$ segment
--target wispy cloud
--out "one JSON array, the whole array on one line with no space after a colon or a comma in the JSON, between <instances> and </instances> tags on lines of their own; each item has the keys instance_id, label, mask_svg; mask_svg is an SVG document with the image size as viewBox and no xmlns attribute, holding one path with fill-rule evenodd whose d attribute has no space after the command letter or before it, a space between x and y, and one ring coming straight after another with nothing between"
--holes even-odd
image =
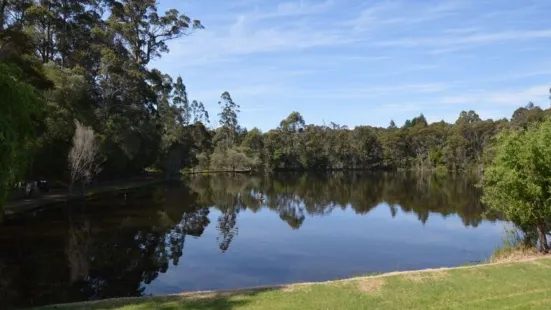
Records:
<instances>
[{"instance_id":1,"label":"wispy cloud","mask_svg":"<svg viewBox=\"0 0 551 310\"><path fill-rule=\"evenodd\" d=\"M441 19L454 14L459 10L465 7L468 1L444 1L435 3L431 1L418 2L394 1L383 1L363 9L358 16L344 24L351 26L354 31L371 31L380 27L399 26L418 24Z\"/></svg>"},{"instance_id":2,"label":"wispy cloud","mask_svg":"<svg viewBox=\"0 0 551 310\"><path fill-rule=\"evenodd\" d=\"M509 118L512 114L515 108L526 105L530 100L543 107L547 106L547 101L548 85L538 85L522 89L512 90L493 90L483 91L474 89L468 91L464 94L454 95L421 100L411 99L396 103L395 102L379 104L374 112L381 114L387 114L389 118L404 120L423 113L430 123L443 120L447 122L454 122L457 118L461 110L468 110L473 109L484 119L499 119L505 117Z\"/></svg>"},{"instance_id":3,"label":"wispy cloud","mask_svg":"<svg viewBox=\"0 0 551 310\"><path fill-rule=\"evenodd\" d=\"M183 74L191 98L203 100L207 107L217 110L216 104L222 92L227 90L242 107L243 123L268 127L277 124L284 113L272 109L297 110L315 120L332 119L342 124L374 124L394 118L398 122L422 112L431 120L454 120L462 109L476 109L482 117L510 116L515 107L525 105L529 100L546 107L551 77L546 43L551 37L551 28L545 15L551 8L551 2L543 0L509 1L481 0L380 0L366 1L344 0L289 0L284 2L259 0L213 1L188 0L182 10L202 19L207 29L169 43L171 54L151 65L171 74Z\"/></svg>"},{"instance_id":4,"label":"wispy cloud","mask_svg":"<svg viewBox=\"0 0 551 310\"><path fill-rule=\"evenodd\" d=\"M243 14L249 17L251 21L269 20L267 19L283 18L296 17L320 14L328 11L335 5L335 1L331 0L319 1L312 2L303 0L301 1L291 1L279 3L275 8L268 11L256 9L254 11Z\"/></svg>"},{"instance_id":5,"label":"wispy cloud","mask_svg":"<svg viewBox=\"0 0 551 310\"><path fill-rule=\"evenodd\" d=\"M488 44L502 41L523 40L551 38L551 29L543 29L539 30L530 30L508 31L484 33L479 33L461 36L456 36L452 37L448 36L414 37L376 42L373 44L377 46L388 47L397 46L404 47L427 46L459 46L465 44Z\"/></svg>"},{"instance_id":6,"label":"wispy cloud","mask_svg":"<svg viewBox=\"0 0 551 310\"><path fill-rule=\"evenodd\" d=\"M251 25L246 16L241 16L236 18L235 22L229 26L227 31L212 30L208 28L199 34L180 40L170 42L171 58L191 59L202 63L221 60L231 56L243 56L258 53L283 52L298 52L305 49L328 46L340 46L354 42L356 39L343 35L343 30L312 29L308 27L290 27L284 24L263 27Z\"/></svg>"},{"instance_id":7,"label":"wispy cloud","mask_svg":"<svg viewBox=\"0 0 551 310\"><path fill-rule=\"evenodd\" d=\"M543 84L529 87L524 89L508 90L494 90L472 91L468 92L467 94L442 97L439 102L443 104L450 104L454 105L467 103L472 104L488 106L493 106L497 105L501 106L518 107L524 105L530 101L533 101L542 105L547 105L546 99L549 93L549 84Z\"/></svg>"},{"instance_id":8,"label":"wispy cloud","mask_svg":"<svg viewBox=\"0 0 551 310\"><path fill-rule=\"evenodd\" d=\"M354 100L361 99L370 100L386 98L389 96L401 95L405 96L434 94L442 92L449 88L450 85L442 83L428 83L424 84L405 84L383 85L358 85L346 87L330 87L322 89L295 89L290 93L292 97L299 99L306 100L330 99L335 100Z\"/></svg>"}]
</instances>

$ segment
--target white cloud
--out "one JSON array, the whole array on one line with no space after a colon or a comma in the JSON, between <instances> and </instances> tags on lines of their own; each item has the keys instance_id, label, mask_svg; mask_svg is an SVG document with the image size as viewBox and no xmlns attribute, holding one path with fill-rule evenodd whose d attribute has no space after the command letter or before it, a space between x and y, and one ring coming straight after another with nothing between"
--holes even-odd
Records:
<instances>
[{"instance_id":1,"label":"white cloud","mask_svg":"<svg viewBox=\"0 0 551 310\"><path fill-rule=\"evenodd\" d=\"M445 29L444 32L445 33L453 35L461 35L479 32L480 30L480 28L476 27L461 27L459 28L453 28Z\"/></svg>"},{"instance_id":2,"label":"white cloud","mask_svg":"<svg viewBox=\"0 0 551 310\"><path fill-rule=\"evenodd\" d=\"M543 107L547 107L549 103L548 97L549 91L549 85L537 85L516 90L505 90L501 89L487 90L468 89L463 92L466 94L456 95L448 95L441 97L437 97L427 100L405 100L398 103L383 103L376 108L377 113L387 113L391 111L392 115L401 115L407 118L413 117L419 113L423 113L429 122L437 122L441 120L448 122L454 122L457 118L461 110L474 110L484 119L490 118L497 119L510 116L516 108L523 106L532 101L537 105Z\"/></svg>"},{"instance_id":3,"label":"white cloud","mask_svg":"<svg viewBox=\"0 0 551 310\"><path fill-rule=\"evenodd\" d=\"M328 46L338 46L355 42L354 38L344 36L342 32L337 30L298 28L287 28L283 25L276 27L250 27L245 25L246 19L240 15L227 33L206 29L192 36L170 42L169 47L171 51L170 59L167 57L158 62L169 61L182 58L182 62L191 63L197 61L201 63L207 63L233 56L243 56L258 53L281 52L295 52L310 48Z\"/></svg>"},{"instance_id":4,"label":"white cloud","mask_svg":"<svg viewBox=\"0 0 551 310\"><path fill-rule=\"evenodd\" d=\"M215 24L191 36L179 39L169 43L171 54L158 62L165 65L174 59L180 59L182 67L193 67L207 65L217 62L228 62L237 57L265 53L287 52L296 53L309 49L329 47L339 47L356 43L356 47L368 48L374 46L383 48L387 51L402 47L434 47L424 53L435 55L448 53L471 48L475 45L487 44L505 41L551 38L551 29L503 31L498 30L483 32L481 25L451 26L444 29L432 28L432 21L449 17L470 6L471 1L422 2L396 1L382 1L365 8L350 19L346 17L334 18L332 11L340 8L336 0L327 0L322 2L304 1L282 2L273 8L262 7L225 16L234 19L231 24ZM423 25L422 32L440 33L432 36L413 36L405 27L426 22L428 26ZM355 57L370 57L368 54ZM388 57L383 54L376 57ZM353 54L347 56L354 58Z\"/></svg>"},{"instance_id":5,"label":"white cloud","mask_svg":"<svg viewBox=\"0 0 551 310\"><path fill-rule=\"evenodd\" d=\"M195 91L190 91L189 94L192 99L197 98L197 100L207 100L210 102L218 102L222 93L225 91L231 92L230 93L235 102L239 103L239 98L249 98L273 96L280 93L285 92L290 90L285 87L279 85L273 84L253 84L249 83L248 85L244 85L239 87L233 87L230 89L223 88L207 89Z\"/></svg>"},{"instance_id":6,"label":"white cloud","mask_svg":"<svg viewBox=\"0 0 551 310\"><path fill-rule=\"evenodd\" d=\"M384 47L390 47L395 46L404 47L427 46L459 46L465 44L486 44L500 42L500 41L525 40L547 38L551 38L551 29L542 29L540 30L523 30L483 33L479 33L461 36L451 36L447 35L443 36L423 37L412 37L394 40L375 42L374 45Z\"/></svg>"},{"instance_id":7,"label":"white cloud","mask_svg":"<svg viewBox=\"0 0 551 310\"><path fill-rule=\"evenodd\" d=\"M549 4L543 4L547 1L537 1L531 4L529 0L522 0L525 1L521 7L515 7L510 9L494 10L483 14L476 19L483 22L490 20L496 19L505 20L509 20L521 17L526 18L529 14L540 12L549 8L544 6Z\"/></svg>"},{"instance_id":8,"label":"white cloud","mask_svg":"<svg viewBox=\"0 0 551 310\"><path fill-rule=\"evenodd\" d=\"M370 42L373 38L352 30L370 29L374 26L419 23L441 18L457 9L460 2L449 1L435 5L412 5L407 2L385 1L365 9L351 20L343 22L338 18L334 18L331 11L337 7L337 3L333 0L327 0L322 2L306 1L282 2L272 9L264 7L250 11L241 12L233 16L233 23L226 25L219 24L208 26L205 30L197 32L193 35L170 42L171 58L182 59L182 65L187 67L203 65L220 61L229 61L237 56L242 56L260 53L283 52L295 52L313 48L330 47L339 47L346 44L365 42ZM303 21L301 17L308 17ZM209 24L207 19L204 23Z\"/></svg>"},{"instance_id":9,"label":"white cloud","mask_svg":"<svg viewBox=\"0 0 551 310\"><path fill-rule=\"evenodd\" d=\"M344 25L351 26L354 31L360 31L370 29L381 21L380 16L386 12L392 11L400 7L397 2L384 1L386 2L379 3L370 7L363 9L357 17L343 23Z\"/></svg>"},{"instance_id":10,"label":"white cloud","mask_svg":"<svg viewBox=\"0 0 551 310\"><path fill-rule=\"evenodd\" d=\"M228 90L242 107L246 121L252 124L258 120L253 114L275 118L272 108L296 105L320 119L347 113L349 109L370 111L363 120L375 122L377 117L397 113L410 117L424 111L431 120L447 119L454 121L461 109L474 109L486 118L509 112L531 101L547 107L548 85L543 85L551 74L549 63L542 59L545 46L543 39L551 38L551 27L534 19L525 20L532 11L515 14L514 9L523 5L511 3L497 7L508 19L483 16L497 5L490 0L477 7L479 0L424 1L390 0L363 2L352 0L344 2L334 0L322 1L309 0L271 3L259 0L240 0L240 4L220 2L220 7L214 10L218 17L211 21L203 19L207 29L170 43L171 54L154 64L173 74L183 73L192 98L200 99L217 111L216 103L223 91ZM505 48L507 53L498 53L486 48L498 46ZM476 57L463 68L466 57ZM314 107L329 107L322 112ZM497 56L504 57L503 62L495 60Z\"/></svg>"},{"instance_id":11,"label":"white cloud","mask_svg":"<svg viewBox=\"0 0 551 310\"><path fill-rule=\"evenodd\" d=\"M360 89L354 90L361 93L394 93L398 92L403 93L417 92L422 93L435 93L443 91L449 88L450 86L449 84L441 83L420 83L416 84L408 84L388 85L367 87Z\"/></svg>"},{"instance_id":12,"label":"white cloud","mask_svg":"<svg viewBox=\"0 0 551 310\"><path fill-rule=\"evenodd\" d=\"M437 101L443 104L457 105L458 104L464 104L479 105L487 107L519 107L524 105L531 101L542 106L547 106L548 102L547 98L549 93L549 84L543 84L517 90L491 90L475 91L471 90L466 92L466 95L455 95L443 97Z\"/></svg>"},{"instance_id":13,"label":"white cloud","mask_svg":"<svg viewBox=\"0 0 551 310\"><path fill-rule=\"evenodd\" d=\"M332 99L337 100L368 100L387 98L393 96L398 96L425 95L439 93L449 89L450 85L442 83L421 83L417 84L404 84L382 85L358 85L347 87L341 87L317 89L310 89L298 88L287 91L292 98L304 100L308 103L308 100Z\"/></svg>"},{"instance_id":14,"label":"white cloud","mask_svg":"<svg viewBox=\"0 0 551 310\"><path fill-rule=\"evenodd\" d=\"M465 1L448 1L435 3L428 1L421 2L391 1L384 1L363 9L357 17L343 24L351 26L354 31L370 31L385 26L412 25L440 19L444 18L453 14L464 7L469 2Z\"/></svg>"},{"instance_id":15,"label":"white cloud","mask_svg":"<svg viewBox=\"0 0 551 310\"><path fill-rule=\"evenodd\" d=\"M251 20L257 21L271 19L275 18L292 17L314 15L323 13L327 11L334 6L335 2L332 0L327 0L322 2L318 1L312 2L302 0L300 1L280 2L275 9L276 10L260 11L257 10L246 14L250 16Z\"/></svg>"}]
</instances>

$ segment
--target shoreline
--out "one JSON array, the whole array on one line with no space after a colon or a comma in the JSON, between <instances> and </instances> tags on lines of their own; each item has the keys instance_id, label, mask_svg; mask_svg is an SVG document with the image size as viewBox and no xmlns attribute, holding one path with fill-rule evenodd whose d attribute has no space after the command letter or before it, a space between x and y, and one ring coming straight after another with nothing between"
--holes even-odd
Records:
<instances>
[{"instance_id":1,"label":"shoreline","mask_svg":"<svg viewBox=\"0 0 551 310\"><path fill-rule=\"evenodd\" d=\"M105 193L109 193L123 191L150 185L157 184L164 182L164 179L157 177L150 177L140 180L123 180L110 182L109 184L102 184L85 189L85 190L83 195L72 195L66 190L55 191L52 193L47 193L37 197L17 199L8 202L1 208L5 216L9 216L40 209L56 204L70 201L74 199L87 198L93 197L95 195Z\"/></svg>"},{"instance_id":2,"label":"shoreline","mask_svg":"<svg viewBox=\"0 0 551 310\"><path fill-rule=\"evenodd\" d=\"M408 278L415 283L417 278L422 279L439 279L442 274L448 274L448 272L477 271L477 269L490 269L493 267L505 267L518 265L529 264L545 267L545 270L551 272L551 255L545 255L541 254L530 257L512 260L506 260L494 262L487 262L471 265L452 267L429 268L416 270L398 271L388 272L380 274L354 277L349 278L315 282L303 282L284 284L247 287L231 289L217 290L189 291L178 293L136 297L129 297L111 298L100 300L88 301L44 306L32 309L58 309L62 308L75 309L88 308L95 306L104 306L107 308L113 309L115 305L108 306L110 303L121 304L121 306L136 302L140 303L153 302L168 300L179 300L182 302L190 302L214 300L219 300L223 298L236 298L240 296L253 296L265 292L278 292L289 293L307 291L312 287L337 286L335 287L345 286L351 284L360 284L365 282L372 283L378 283L382 280L393 278ZM540 262L544 260L547 264Z\"/></svg>"}]
</instances>

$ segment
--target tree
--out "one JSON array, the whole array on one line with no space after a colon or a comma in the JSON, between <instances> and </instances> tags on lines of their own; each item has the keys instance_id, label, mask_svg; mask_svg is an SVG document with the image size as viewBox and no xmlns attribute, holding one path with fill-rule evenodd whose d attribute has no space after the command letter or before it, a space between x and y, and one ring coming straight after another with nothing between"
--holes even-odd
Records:
<instances>
[{"instance_id":1,"label":"tree","mask_svg":"<svg viewBox=\"0 0 551 310\"><path fill-rule=\"evenodd\" d=\"M303 130L305 126L305 122L303 117L302 116L299 112L294 111L290 113L288 117L280 122L280 128L284 131L291 132L295 132Z\"/></svg>"},{"instance_id":2,"label":"tree","mask_svg":"<svg viewBox=\"0 0 551 310\"><path fill-rule=\"evenodd\" d=\"M549 248L546 236L550 229L549 219L551 219L551 143L551 118L543 122L530 125L527 130L517 131L506 131L499 135L495 146L491 149L493 160L486 170L481 184L484 192L483 202L496 209L503 212L507 218L525 230L532 229L537 230L539 237L541 251L548 252Z\"/></svg>"},{"instance_id":3,"label":"tree","mask_svg":"<svg viewBox=\"0 0 551 310\"><path fill-rule=\"evenodd\" d=\"M93 130L90 128L83 125L79 122L75 121L76 128L74 137L73 138L73 145L69 153L69 166L71 178L70 188L71 190L76 181L80 181L82 186L83 187L90 182L93 178L100 170L100 164L98 156L99 147Z\"/></svg>"},{"instance_id":4,"label":"tree","mask_svg":"<svg viewBox=\"0 0 551 310\"><path fill-rule=\"evenodd\" d=\"M442 150L442 154L444 162L449 170L455 171L463 168L467 162L468 158L466 152L468 142L465 138L458 134L453 134L448 138L444 147Z\"/></svg>"},{"instance_id":5,"label":"tree","mask_svg":"<svg viewBox=\"0 0 551 310\"><path fill-rule=\"evenodd\" d=\"M459 116L455 123L457 125L463 125L476 123L482 121L478 114L475 111L471 110L467 112L466 111L462 111Z\"/></svg>"},{"instance_id":6,"label":"tree","mask_svg":"<svg viewBox=\"0 0 551 310\"><path fill-rule=\"evenodd\" d=\"M419 116L412 119L411 124L412 127L418 126L427 127L428 125L428 123L426 119L422 113Z\"/></svg>"},{"instance_id":7,"label":"tree","mask_svg":"<svg viewBox=\"0 0 551 310\"><path fill-rule=\"evenodd\" d=\"M193 100L191 106L191 111L193 118L193 122L195 123L200 122L205 125L207 125L210 123L209 119L209 115L204 106L202 102L199 102L195 100Z\"/></svg>"},{"instance_id":8,"label":"tree","mask_svg":"<svg viewBox=\"0 0 551 310\"><path fill-rule=\"evenodd\" d=\"M33 164L28 171L29 176L38 175L52 181L67 181L70 177L66 168L74 130L73 120L78 119L84 126L93 128L97 136L101 156L105 160L100 178L114 178L134 175L155 164L162 152L175 146L191 149L200 144L203 152L210 153L210 134L200 136L198 141L193 140L199 126L184 130L181 125L190 125L192 112L198 121L208 124L208 114L201 102L190 108L185 87L181 79L170 85L165 84L172 79L158 70L148 68L149 62L167 52L167 41L190 34L195 30L204 28L201 23L171 9L164 14L159 14L156 0L0 0L0 60L20 72L16 80L29 84L45 102L43 122L35 122L40 127L33 143L32 159ZM7 96L0 95L1 102L9 100ZM193 161L193 156L188 156L186 163ZM162 105L168 100L168 108Z\"/></svg>"},{"instance_id":9,"label":"tree","mask_svg":"<svg viewBox=\"0 0 551 310\"><path fill-rule=\"evenodd\" d=\"M420 115L410 120L406 120L402 128L406 129L418 126L424 127L428 126L428 123L426 119L423 114L420 114Z\"/></svg>"},{"instance_id":10,"label":"tree","mask_svg":"<svg viewBox=\"0 0 551 310\"><path fill-rule=\"evenodd\" d=\"M184 125L189 125L191 120L191 108L188 99L187 95L186 88L181 77L178 77L176 82L173 86L174 92L173 104L177 107L181 115L181 123Z\"/></svg>"},{"instance_id":11,"label":"tree","mask_svg":"<svg viewBox=\"0 0 551 310\"><path fill-rule=\"evenodd\" d=\"M147 65L154 58L160 57L162 53L168 52L167 41L183 36L196 29L203 29L204 27L199 20L191 20L191 18L185 15L180 15L177 9L171 9L166 12L164 16L159 16L157 9L157 5L155 0L107 0L110 4L111 15L109 18L110 25L120 34L129 50L135 63L142 65Z\"/></svg>"},{"instance_id":12,"label":"tree","mask_svg":"<svg viewBox=\"0 0 551 310\"><path fill-rule=\"evenodd\" d=\"M238 131L238 115L240 106L233 101L229 92L224 92L221 96L222 101L217 102L221 108L221 112L218 114L220 118L219 123L221 127L218 133L219 136L218 141L218 145L224 149L227 149L232 147Z\"/></svg>"},{"instance_id":13,"label":"tree","mask_svg":"<svg viewBox=\"0 0 551 310\"><path fill-rule=\"evenodd\" d=\"M544 111L538 106L536 106L531 102L524 107L521 107L515 110L513 114L511 119L511 123L513 127L522 128L527 128L530 124L534 122L538 122L543 120L545 116Z\"/></svg>"},{"instance_id":14,"label":"tree","mask_svg":"<svg viewBox=\"0 0 551 310\"><path fill-rule=\"evenodd\" d=\"M249 131L248 131L241 145L247 148L248 148L252 151L257 153L261 152L264 146L262 132L256 127Z\"/></svg>"},{"instance_id":15,"label":"tree","mask_svg":"<svg viewBox=\"0 0 551 310\"><path fill-rule=\"evenodd\" d=\"M14 68L0 63L0 87L1 91L0 118L0 155L0 212L5 200L9 187L22 176L32 158L30 155L32 138L36 128L36 122L41 119L42 104L42 100L36 89L20 80L21 72Z\"/></svg>"},{"instance_id":16,"label":"tree","mask_svg":"<svg viewBox=\"0 0 551 310\"><path fill-rule=\"evenodd\" d=\"M87 119L94 110L87 104L88 96L87 92L92 88L79 68L70 69L61 67L54 62L44 64L45 76L55 84L53 88L43 92L45 106L44 123L37 138L33 163L29 172L33 175L60 180L67 178L68 157L59 154L68 154L74 134L74 119Z\"/></svg>"}]
</instances>

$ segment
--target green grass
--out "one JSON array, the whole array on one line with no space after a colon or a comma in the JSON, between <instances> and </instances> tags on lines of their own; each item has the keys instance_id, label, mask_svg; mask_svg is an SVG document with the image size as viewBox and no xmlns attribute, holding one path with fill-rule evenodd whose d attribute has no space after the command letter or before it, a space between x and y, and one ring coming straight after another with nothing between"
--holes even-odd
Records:
<instances>
[{"instance_id":1,"label":"green grass","mask_svg":"<svg viewBox=\"0 0 551 310\"><path fill-rule=\"evenodd\" d=\"M551 259L547 257L516 262L401 273L394 273L314 284L298 284L280 287L220 292L185 294L178 296L170 296L107 300L103 301L42 308L43 309L218 309L226 310L237 309L404 309L549 309L551 302Z\"/></svg>"}]
</instances>

